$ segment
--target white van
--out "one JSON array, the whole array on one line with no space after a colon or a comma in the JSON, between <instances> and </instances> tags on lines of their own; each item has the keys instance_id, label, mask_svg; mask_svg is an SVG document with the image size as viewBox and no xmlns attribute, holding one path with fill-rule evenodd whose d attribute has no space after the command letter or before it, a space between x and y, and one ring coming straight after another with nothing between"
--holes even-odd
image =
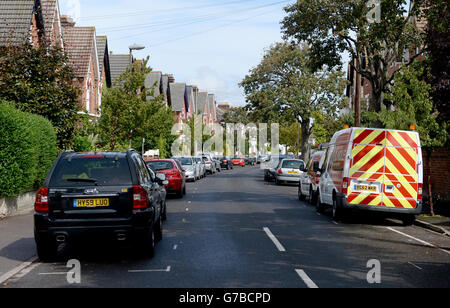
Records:
<instances>
[{"instance_id":1,"label":"white van","mask_svg":"<svg viewBox=\"0 0 450 308\"><path fill-rule=\"evenodd\" d=\"M422 153L419 134L413 131L403 131L383 129L351 128L335 133L317 169L320 175L319 188L319 194L316 205L318 211L322 211L324 206L331 206L333 210L333 219L343 218L349 209L354 209L390 213L395 217L401 218L406 226L413 223L416 215L420 214L422 209L423 167Z\"/></svg>"}]
</instances>

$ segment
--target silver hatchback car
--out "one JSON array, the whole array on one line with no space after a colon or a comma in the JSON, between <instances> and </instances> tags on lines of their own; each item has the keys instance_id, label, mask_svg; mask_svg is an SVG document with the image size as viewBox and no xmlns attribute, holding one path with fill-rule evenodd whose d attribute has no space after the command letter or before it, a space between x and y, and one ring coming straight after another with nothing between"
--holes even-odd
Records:
<instances>
[{"instance_id":1,"label":"silver hatchback car","mask_svg":"<svg viewBox=\"0 0 450 308\"><path fill-rule=\"evenodd\" d=\"M274 176L276 185L279 185L283 183L294 183L298 184L301 176L304 170L305 164L303 160L295 159L283 159L274 170Z\"/></svg>"}]
</instances>

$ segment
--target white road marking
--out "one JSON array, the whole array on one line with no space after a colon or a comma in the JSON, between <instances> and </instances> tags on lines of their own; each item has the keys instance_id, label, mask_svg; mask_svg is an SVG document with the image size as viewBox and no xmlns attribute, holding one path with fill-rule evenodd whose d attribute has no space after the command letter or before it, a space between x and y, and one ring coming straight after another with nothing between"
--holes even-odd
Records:
<instances>
[{"instance_id":1,"label":"white road marking","mask_svg":"<svg viewBox=\"0 0 450 308\"><path fill-rule=\"evenodd\" d=\"M129 273L137 273L154 272L170 272L171 270L171 266L169 266L165 269L160 269L144 270L128 270Z\"/></svg>"},{"instance_id":2,"label":"white road marking","mask_svg":"<svg viewBox=\"0 0 450 308\"><path fill-rule=\"evenodd\" d=\"M389 227L386 228L391 231L392 231L409 238L421 243L427 246L434 248L436 248L448 254L450 254L450 252L441 248L438 247L430 243L414 237L405 233L399 231Z\"/></svg>"},{"instance_id":3,"label":"white road marking","mask_svg":"<svg viewBox=\"0 0 450 308\"><path fill-rule=\"evenodd\" d=\"M420 270L422 270L422 268L418 266L411 262L408 262L408 264L409 264L416 268Z\"/></svg>"},{"instance_id":4,"label":"white road marking","mask_svg":"<svg viewBox=\"0 0 450 308\"><path fill-rule=\"evenodd\" d=\"M317 215L320 216L321 216L321 214L316 212Z\"/></svg>"},{"instance_id":5,"label":"white road marking","mask_svg":"<svg viewBox=\"0 0 450 308\"><path fill-rule=\"evenodd\" d=\"M179 245L174 245L173 248L173 250L176 250L178 246Z\"/></svg>"},{"instance_id":6,"label":"white road marking","mask_svg":"<svg viewBox=\"0 0 450 308\"><path fill-rule=\"evenodd\" d=\"M22 271L31 265L39 260L39 258L35 256L30 259L29 260L22 263L21 264L10 271L0 276L0 284L4 283L6 281Z\"/></svg>"},{"instance_id":7,"label":"white road marking","mask_svg":"<svg viewBox=\"0 0 450 308\"><path fill-rule=\"evenodd\" d=\"M186 212L190 211L189 210L189 208L186 208Z\"/></svg>"},{"instance_id":8,"label":"white road marking","mask_svg":"<svg viewBox=\"0 0 450 308\"><path fill-rule=\"evenodd\" d=\"M65 275L69 272L53 272L49 273L39 273L39 275L49 275L47 276L54 275Z\"/></svg>"},{"instance_id":9,"label":"white road marking","mask_svg":"<svg viewBox=\"0 0 450 308\"><path fill-rule=\"evenodd\" d=\"M318 287L304 271L300 269L296 269L296 271L297 273L307 286L309 288L318 288Z\"/></svg>"},{"instance_id":10,"label":"white road marking","mask_svg":"<svg viewBox=\"0 0 450 308\"><path fill-rule=\"evenodd\" d=\"M332 221L332 223L336 224L334 225L339 225L336 221Z\"/></svg>"},{"instance_id":11,"label":"white road marking","mask_svg":"<svg viewBox=\"0 0 450 308\"><path fill-rule=\"evenodd\" d=\"M270 230L270 229L266 227L263 229L268 236L272 241L280 252L285 252L286 250L283 246L273 234Z\"/></svg>"}]
</instances>

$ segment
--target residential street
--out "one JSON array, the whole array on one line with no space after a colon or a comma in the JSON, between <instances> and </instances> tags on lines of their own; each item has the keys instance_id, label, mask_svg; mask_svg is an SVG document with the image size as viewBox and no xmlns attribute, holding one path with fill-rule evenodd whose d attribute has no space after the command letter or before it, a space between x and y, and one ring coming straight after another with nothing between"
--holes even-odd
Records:
<instances>
[{"instance_id":1,"label":"residential street","mask_svg":"<svg viewBox=\"0 0 450 308\"><path fill-rule=\"evenodd\" d=\"M263 181L263 171L256 167L245 167L212 175L206 182L188 183L186 198L182 199L169 198L168 203L168 218L164 225L164 239L157 244L155 258L146 260L125 248L97 243L77 249L68 254L65 259L79 259L81 263L81 284L69 285L66 279L66 262L48 264L34 263L20 271L2 284L4 288L15 287L119 287L208 288L300 288L315 286L322 288L369 287L450 287L450 238L415 226L403 227L400 221L372 219L357 217L349 223L335 223L329 215L319 215L314 207L298 200L296 186L278 186ZM0 221L0 233L9 235L0 239L0 277L35 254L32 214ZM372 259L381 261L381 284L368 284L367 279L367 262Z\"/></svg>"}]
</instances>

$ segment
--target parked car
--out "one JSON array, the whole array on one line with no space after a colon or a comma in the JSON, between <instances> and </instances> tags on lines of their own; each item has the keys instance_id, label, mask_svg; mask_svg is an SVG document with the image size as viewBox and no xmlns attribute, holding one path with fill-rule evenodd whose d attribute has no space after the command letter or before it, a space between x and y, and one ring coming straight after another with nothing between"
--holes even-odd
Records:
<instances>
[{"instance_id":1,"label":"parked car","mask_svg":"<svg viewBox=\"0 0 450 308\"><path fill-rule=\"evenodd\" d=\"M167 191L165 187L165 185L169 184L169 182L166 177L165 174L161 173L156 173L147 166L147 167L149 171L153 182L154 182L158 183L157 188L163 203L163 208L161 214L162 220L165 221L167 220Z\"/></svg>"},{"instance_id":2,"label":"parked car","mask_svg":"<svg viewBox=\"0 0 450 308\"><path fill-rule=\"evenodd\" d=\"M211 155L206 153L203 153L199 154L203 161L205 165L207 173L211 174L215 174L217 171L216 163L213 159Z\"/></svg>"},{"instance_id":3,"label":"parked car","mask_svg":"<svg viewBox=\"0 0 450 308\"><path fill-rule=\"evenodd\" d=\"M229 170L234 168L232 161L228 156L219 156L221 157L217 157L220 162L221 168Z\"/></svg>"},{"instance_id":4,"label":"parked car","mask_svg":"<svg viewBox=\"0 0 450 308\"><path fill-rule=\"evenodd\" d=\"M205 164L202 159L201 157L195 156L194 159L199 168L200 178L202 178L206 177L206 168Z\"/></svg>"},{"instance_id":5,"label":"parked car","mask_svg":"<svg viewBox=\"0 0 450 308\"><path fill-rule=\"evenodd\" d=\"M326 152L323 165L317 171L321 176L319 182L319 193L316 204L318 211L322 210L324 206L332 207L333 219L345 218L350 210L359 210L385 213L385 215L401 219L405 225L411 225L422 209L423 169L422 153L419 134L413 131L404 131L384 129L352 128L335 133Z\"/></svg>"},{"instance_id":6,"label":"parked car","mask_svg":"<svg viewBox=\"0 0 450 308\"><path fill-rule=\"evenodd\" d=\"M134 149L125 152L103 153L76 153L72 151L66 151L60 154L54 163L42 187L38 190L34 206L34 233L38 256L43 261L51 261L56 255L59 244L68 243L76 239L111 238L121 242L135 237L140 244L139 248L149 256L153 256L156 242L162 239L162 215L164 203L158 187L164 184L152 177L140 155Z\"/></svg>"},{"instance_id":7,"label":"parked car","mask_svg":"<svg viewBox=\"0 0 450 308\"><path fill-rule=\"evenodd\" d=\"M175 159L179 161L180 161L181 164L184 171L186 175L186 180L191 181L196 182L199 178L200 180L200 166L194 162L196 161L191 157L174 157L171 159Z\"/></svg>"},{"instance_id":8,"label":"parked car","mask_svg":"<svg viewBox=\"0 0 450 308\"><path fill-rule=\"evenodd\" d=\"M306 200L312 204L315 205L318 187L319 180L320 176L313 170L318 170L320 167L320 163L324 163L322 159L324 157L325 151L320 151L313 154L300 178L299 187L298 192L299 200Z\"/></svg>"},{"instance_id":9,"label":"parked car","mask_svg":"<svg viewBox=\"0 0 450 308\"><path fill-rule=\"evenodd\" d=\"M245 167L245 161L244 157L240 156L233 156L232 158L232 162L234 166L238 166Z\"/></svg>"},{"instance_id":10,"label":"parked car","mask_svg":"<svg viewBox=\"0 0 450 308\"><path fill-rule=\"evenodd\" d=\"M275 169L276 171L274 175L276 185L280 185L283 183L294 183L298 184L305 168L305 164L303 160L293 159L283 159Z\"/></svg>"},{"instance_id":11,"label":"parked car","mask_svg":"<svg viewBox=\"0 0 450 308\"><path fill-rule=\"evenodd\" d=\"M160 159L158 160L153 160L146 162L147 166L151 169L156 173L163 173L166 177L169 182L165 187L168 193L175 193L181 199L186 193L186 176L184 172L181 164L178 160L170 159Z\"/></svg>"},{"instance_id":12,"label":"parked car","mask_svg":"<svg viewBox=\"0 0 450 308\"><path fill-rule=\"evenodd\" d=\"M294 159L292 155L269 155L269 160L262 163L262 167L264 170L264 180L267 181L271 181L275 179L276 169L282 159Z\"/></svg>"}]
</instances>

